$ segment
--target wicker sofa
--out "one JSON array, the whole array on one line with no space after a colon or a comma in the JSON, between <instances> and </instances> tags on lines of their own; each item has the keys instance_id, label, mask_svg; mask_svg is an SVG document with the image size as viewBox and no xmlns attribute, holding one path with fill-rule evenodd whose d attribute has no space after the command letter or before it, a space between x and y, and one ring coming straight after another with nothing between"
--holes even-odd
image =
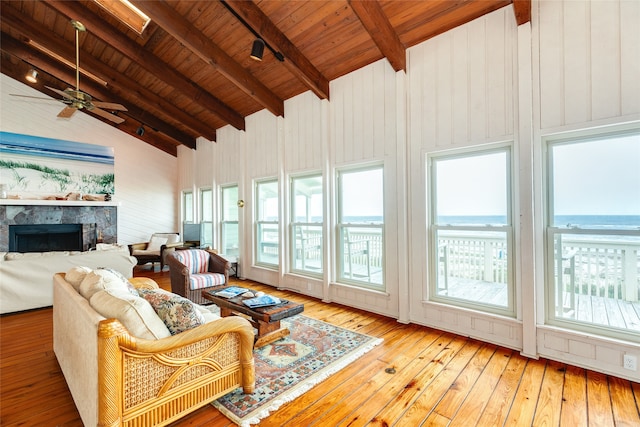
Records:
<instances>
[{"instance_id":1,"label":"wicker sofa","mask_svg":"<svg viewBox=\"0 0 640 427\"><path fill-rule=\"evenodd\" d=\"M92 306L97 293L87 300L72 282L68 274L54 274L54 300L53 307L54 351L83 422L84 426L163 426L239 387L246 393L253 392L255 381L253 353L253 331L248 321L239 317L218 318L186 331L158 339L145 339L134 337L119 319L102 317ZM158 285L149 278L133 278L128 281L137 288L154 289ZM158 319L144 320L146 327ZM129 329L137 329L135 324Z\"/></svg>"}]
</instances>

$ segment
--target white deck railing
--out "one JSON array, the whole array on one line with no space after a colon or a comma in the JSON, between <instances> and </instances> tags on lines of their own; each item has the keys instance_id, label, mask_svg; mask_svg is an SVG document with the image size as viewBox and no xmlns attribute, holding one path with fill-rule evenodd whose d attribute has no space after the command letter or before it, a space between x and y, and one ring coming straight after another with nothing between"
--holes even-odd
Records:
<instances>
[{"instance_id":1,"label":"white deck railing","mask_svg":"<svg viewBox=\"0 0 640 427\"><path fill-rule=\"evenodd\" d=\"M562 270L563 291L583 295L591 295L637 302L640 298L640 243L591 240L584 238L574 239L564 233L562 243L562 260L556 264L556 272ZM469 233L469 235L441 236L438 242L439 273L441 277L467 279L507 284L508 278L507 244L504 238L479 236ZM380 270L383 265L382 233L355 229L349 227L348 240L345 240L344 260L346 271L352 271L366 269L371 275L371 269ZM263 242L262 250L266 254L277 254L276 244L267 244ZM321 250L315 250L304 254L307 260L321 257Z\"/></svg>"}]
</instances>

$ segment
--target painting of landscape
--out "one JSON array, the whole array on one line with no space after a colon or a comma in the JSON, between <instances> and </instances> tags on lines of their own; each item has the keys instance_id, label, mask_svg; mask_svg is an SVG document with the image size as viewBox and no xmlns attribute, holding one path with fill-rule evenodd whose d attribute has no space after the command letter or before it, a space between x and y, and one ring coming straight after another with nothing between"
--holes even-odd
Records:
<instances>
[{"instance_id":1,"label":"painting of landscape","mask_svg":"<svg viewBox=\"0 0 640 427\"><path fill-rule=\"evenodd\" d=\"M115 189L114 176L114 151L111 147L18 134L0 131L0 181L7 198L24 199L79 200L109 200Z\"/></svg>"}]
</instances>

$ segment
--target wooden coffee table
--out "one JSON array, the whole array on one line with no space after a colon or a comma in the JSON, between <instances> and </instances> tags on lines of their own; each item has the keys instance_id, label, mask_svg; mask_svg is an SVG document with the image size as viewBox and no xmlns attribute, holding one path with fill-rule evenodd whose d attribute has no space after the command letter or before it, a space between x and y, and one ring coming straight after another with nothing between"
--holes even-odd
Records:
<instances>
[{"instance_id":1,"label":"wooden coffee table","mask_svg":"<svg viewBox=\"0 0 640 427\"><path fill-rule=\"evenodd\" d=\"M242 303L244 298L240 296L232 298L226 298L214 295L215 293L228 287L227 285L214 288L202 291L203 298L211 301L219 307L222 317L233 315L241 315L249 320L253 326L257 331L254 347L261 347L289 335L291 331L281 326L281 320L303 312L305 305L281 299L281 303L277 305L251 309Z\"/></svg>"}]
</instances>

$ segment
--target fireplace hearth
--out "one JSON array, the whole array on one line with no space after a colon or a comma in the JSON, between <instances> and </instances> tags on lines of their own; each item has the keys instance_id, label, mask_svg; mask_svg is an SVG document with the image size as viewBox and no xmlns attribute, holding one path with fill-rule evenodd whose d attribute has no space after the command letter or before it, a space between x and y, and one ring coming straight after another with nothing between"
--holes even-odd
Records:
<instances>
[{"instance_id":1,"label":"fireplace hearth","mask_svg":"<svg viewBox=\"0 0 640 427\"><path fill-rule=\"evenodd\" d=\"M9 252L28 252L67 251L83 251L83 228L82 224L32 224L30 225L13 225L9 226Z\"/></svg>"}]
</instances>

